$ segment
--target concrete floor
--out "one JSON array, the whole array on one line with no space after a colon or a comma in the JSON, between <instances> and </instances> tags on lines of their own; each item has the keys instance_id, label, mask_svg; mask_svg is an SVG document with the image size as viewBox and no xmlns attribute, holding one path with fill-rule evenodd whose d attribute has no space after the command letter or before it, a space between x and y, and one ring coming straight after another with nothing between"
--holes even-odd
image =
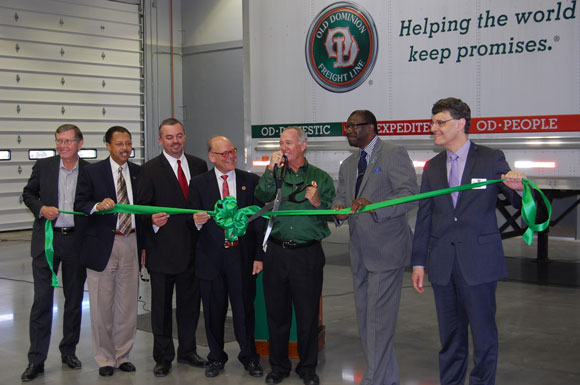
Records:
<instances>
[{"instance_id":1,"label":"concrete floor","mask_svg":"<svg viewBox=\"0 0 580 385\"><path fill-rule=\"evenodd\" d=\"M496 384L512 385L580 384L580 288L524 283L506 280L499 283L497 293L497 316L500 339L500 352ZM131 361L137 366L137 372L130 374L117 371L113 377L103 378L98 375L98 368L92 357L88 300L88 292L85 297L81 339L76 353L83 363L82 370L74 371L62 366L57 345L61 336L61 310L63 306L62 290L57 288L55 298L53 334L49 356L45 364L45 374L34 380L33 384L176 384L264 384L264 378L254 378L245 373L241 364L234 359L230 360L222 374L212 379L206 378L202 370L175 363L171 374L164 378L153 377L152 334L138 330L135 345L131 354ZM352 291L352 282L347 253L347 235L344 229L334 229L331 237L324 242L327 257L323 295L323 317L326 328L326 346L319 356L319 375L323 384L351 384L360 382L365 366L357 332ZM30 231L0 233L0 384L17 384L27 364L28 334L28 320L33 291L29 250ZM438 384L437 356L439 345L436 317L432 292L429 287L423 295L415 293L410 284L410 274L406 272L396 335L396 348L403 385L425 385ZM580 241L551 238L552 258L564 260L577 267L580 262ZM523 244L519 239L505 241L506 255L530 259L535 256L535 248ZM141 288L140 314L149 308L149 285L144 283ZM236 357L238 351L236 342L226 343L226 349L230 357ZM301 380L293 373L283 384L302 384ZM267 358L261 358L265 371L269 369ZM200 346L197 351L203 355L207 354L207 348Z\"/></svg>"}]
</instances>

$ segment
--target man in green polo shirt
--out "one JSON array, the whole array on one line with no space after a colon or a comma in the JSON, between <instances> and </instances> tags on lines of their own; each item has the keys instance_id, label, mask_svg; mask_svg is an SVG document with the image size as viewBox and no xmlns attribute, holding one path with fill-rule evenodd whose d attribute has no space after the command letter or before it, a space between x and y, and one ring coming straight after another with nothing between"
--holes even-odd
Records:
<instances>
[{"instance_id":1,"label":"man in green polo shirt","mask_svg":"<svg viewBox=\"0 0 580 385\"><path fill-rule=\"evenodd\" d=\"M318 331L318 316L325 258L320 241L330 234L326 216L281 216L275 218L263 262L263 283L270 340L269 344L271 372L266 377L266 384L278 384L291 373L291 363L288 357L288 346L293 304L296 316L299 362L295 370L307 385L317 385L321 382L316 374L318 351L317 341ZM282 185L282 196L287 196L298 189L307 185L305 191L296 195L296 203L288 200L281 203L279 210L322 209L329 209L335 194L332 178L324 171L308 163L304 155L307 144L307 134L299 127L289 127L280 135L280 150L273 153L268 167L261 178L255 192L256 199L267 203L274 200L277 191L274 170L277 164L277 177L281 176L280 163L284 155L287 157L287 169Z\"/></svg>"}]
</instances>

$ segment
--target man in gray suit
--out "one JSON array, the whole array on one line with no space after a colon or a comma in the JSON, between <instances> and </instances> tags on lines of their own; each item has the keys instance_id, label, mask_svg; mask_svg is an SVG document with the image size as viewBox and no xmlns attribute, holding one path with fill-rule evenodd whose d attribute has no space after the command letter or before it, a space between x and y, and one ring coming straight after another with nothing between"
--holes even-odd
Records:
<instances>
[{"instance_id":1,"label":"man in gray suit","mask_svg":"<svg viewBox=\"0 0 580 385\"><path fill-rule=\"evenodd\" d=\"M346 134L349 144L361 150L344 160L340 168L338 191L332 207L339 210L350 204L352 215L336 215L339 224L348 219L350 235L350 252L354 291L360 338L367 363L367 369L361 385L391 385L401 383L394 349L394 335L400 299L404 269L408 262L411 250L412 233L408 223L407 214L416 204L410 203L383 208L358 214L363 207L369 204L416 194L418 189L414 167L405 149L379 139L376 119L373 113L367 110L356 110L349 116L346 126Z\"/></svg>"}]
</instances>

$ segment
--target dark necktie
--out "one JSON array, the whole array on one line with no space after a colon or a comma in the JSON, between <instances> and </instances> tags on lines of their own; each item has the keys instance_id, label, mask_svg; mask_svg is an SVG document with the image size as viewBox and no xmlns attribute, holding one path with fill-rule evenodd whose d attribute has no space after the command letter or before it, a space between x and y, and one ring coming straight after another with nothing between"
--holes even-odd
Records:
<instances>
[{"instance_id":1,"label":"dark necktie","mask_svg":"<svg viewBox=\"0 0 580 385\"><path fill-rule=\"evenodd\" d=\"M366 170L367 166L366 158L367 154L363 149L360 154L360 156L358 164L358 171L355 189L355 199L358 195L359 189Z\"/></svg>"},{"instance_id":2,"label":"dark necktie","mask_svg":"<svg viewBox=\"0 0 580 385\"><path fill-rule=\"evenodd\" d=\"M188 183L184 172L181 166L181 160L177 160L178 168L177 172L178 174L178 181L182 190L183 193L186 200L188 199Z\"/></svg>"},{"instance_id":3,"label":"dark necktie","mask_svg":"<svg viewBox=\"0 0 580 385\"><path fill-rule=\"evenodd\" d=\"M459 167L458 162L458 155L452 152L449 157L450 163L449 180L448 178L449 183L449 187L456 187L460 185ZM458 192L452 192L451 195L454 207L456 206L458 197Z\"/></svg>"},{"instance_id":4,"label":"dark necktie","mask_svg":"<svg viewBox=\"0 0 580 385\"><path fill-rule=\"evenodd\" d=\"M128 197L126 183L122 173L124 169L120 166L118 170L117 189L117 203L122 204L130 204ZM128 234L131 228L131 214L125 213L119 213L118 216L118 231L126 235Z\"/></svg>"},{"instance_id":5,"label":"dark necktie","mask_svg":"<svg viewBox=\"0 0 580 385\"><path fill-rule=\"evenodd\" d=\"M223 179L222 192L222 200L230 195L229 190L229 186L227 181L228 175L222 175L221 178Z\"/></svg>"}]
</instances>

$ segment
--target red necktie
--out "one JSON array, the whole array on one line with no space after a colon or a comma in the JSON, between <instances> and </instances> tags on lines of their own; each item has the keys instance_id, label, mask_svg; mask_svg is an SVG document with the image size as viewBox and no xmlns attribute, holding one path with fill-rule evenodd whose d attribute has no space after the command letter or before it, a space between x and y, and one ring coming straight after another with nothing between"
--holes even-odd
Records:
<instances>
[{"instance_id":1,"label":"red necktie","mask_svg":"<svg viewBox=\"0 0 580 385\"><path fill-rule=\"evenodd\" d=\"M188 183L184 172L181 166L181 161L177 159L178 169L177 171L178 175L178 180L183 193L186 200L188 199Z\"/></svg>"},{"instance_id":2,"label":"red necktie","mask_svg":"<svg viewBox=\"0 0 580 385\"><path fill-rule=\"evenodd\" d=\"M222 194L222 199L227 197L230 195L229 192L229 186L227 182L228 175L222 175L221 178L223 179Z\"/></svg>"}]
</instances>

